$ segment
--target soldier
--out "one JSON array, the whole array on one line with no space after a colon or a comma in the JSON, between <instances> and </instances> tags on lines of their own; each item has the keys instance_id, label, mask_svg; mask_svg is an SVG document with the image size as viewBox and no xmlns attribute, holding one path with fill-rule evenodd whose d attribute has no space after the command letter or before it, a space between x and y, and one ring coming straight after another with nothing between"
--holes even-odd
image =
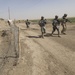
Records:
<instances>
[{"instance_id":1,"label":"soldier","mask_svg":"<svg viewBox=\"0 0 75 75\"><path fill-rule=\"evenodd\" d=\"M10 24L9 19L7 22L10 27Z\"/></svg>"},{"instance_id":2,"label":"soldier","mask_svg":"<svg viewBox=\"0 0 75 75\"><path fill-rule=\"evenodd\" d=\"M60 34L59 31L60 22L57 15L56 15L52 23L53 29L53 30L51 34L52 36L53 34L57 29L58 33L58 37L60 37L59 34Z\"/></svg>"},{"instance_id":3,"label":"soldier","mask_svg":"<svg viewBox=\"0 0 75 75\"><path fill-rule=\"evenodd\" d=\"M30 23L28 19L27 19L25 23L26 23L27 28L29 28Z\"/></svg>"},{"instance_id":4,"label":"soldier","mask_svg":"<svg viewBox=\"0 0 75 75\"><path fill-rule=\"evenodd\" d=\"M11 20L9 20L7 21L9 26L11 26L13 23L13 21Z\"/></svg>"},{"instance_id":5,"label":"soldier","mask_svg":"<svg viewBox=\"0 0 75 75\"><path fill-rule=\"evenodd\" d=\"M44 38L44 33L46 33L45 24L46 26L46 21L42 15L40 22L39 20L39 24L41 28L42 38Z\"/></svg>"},{"instance_id":6,"label":"soldier","mask_svg":"<svg viewBox=\"0 0 75 75\"><path fill-rule=\"evenodd\" d=\"M66 23L68 22L72 23L67 19L67 14L63 14L65 15L63 16L61 22L62 28L61 33L63 34L67 34L65 32L67 28Z\"/></svg>"}]
</instances>

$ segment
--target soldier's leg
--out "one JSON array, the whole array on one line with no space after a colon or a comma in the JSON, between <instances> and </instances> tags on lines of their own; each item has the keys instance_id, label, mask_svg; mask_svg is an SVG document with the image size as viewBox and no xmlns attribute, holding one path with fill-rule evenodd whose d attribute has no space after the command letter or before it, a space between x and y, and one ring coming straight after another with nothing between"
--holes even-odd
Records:
<instances>
[{"instance_id":1,"label":"soldier's leg","mask_svg":"<svg viewBox=\"0 0 75 75\"><path fill-rule=\"evenodd\" d=\"M65 31L66 33L66 27L64 25L63 32L61 33L66 34Z\"/></svg>"},{"instance_id":2,"label":"soldier's leg","mask_svg":"<svg viewBox=\"0 0 75 75\"><path fill-rule=\"evenodd\" d=\"M29 26L30 25L26 24L27 28L29 28Z\"/></svg>"},{"instance_id":3,"label":"soldier's leg","mask_svg":"<svg viewBox=\"0 0 75 75\"><path fill-rule=\"evenodd\" d=\"M66 26L66 22L64 25L64 34L66 31L67 27Z\"/></svg>"},{"instance_id":4,"label":"soldier's leg","mask_svg":"<svg viewBox=\"0 0 75 75\"><path fill-rule=\"evenodd\" d=\"M46 31L45 27L43 27L44 33L46 33Z\"/></svg>"},{"instance_id":5,"label":"soldier's leg","mask_svg":"<svg viewBox=\"0 0 75 75\"><path fill-rule=\"evenodd\" d=\"M64 34L65 34L65 27L63 23L62 28L62 29L61 33Z\"/></svg>"},{"instance_id":6,"label":"soldier's leg","mask_svg":"<svg viewBox=\"0 0 75 75\"><path fill-rule=\"evenodd\" d=\"M51 34L53 34L55 32L56 28L54 26Z\"/></svg>"},{"instance_id":7,"label":"soldier's leg","mask_svg":"<svg viewBox=\"0 0 75 75\"><path fill-rule=\"evenodd\" d=\"M60 35L59 28L56 28L58 33L58 37L60 37Z\"/></svg>"},{"instance_id":8,"label":"soldier's leg","mask_svg":"<svg viewBox=\"0 0 75 75\"><path fill-rule=\"evenodd\" d=\"M27 25L27 28L29 28L29 25Z\"/></svg>"},{"instance_id":9,"label":"soldier's leg","mask_svg":"<svg viewBox=\"0 0 75 75\"><path fill-rule=\"evenodd\" d=\"M28 28L28 25L25 26Z\"/></svg>"},{"instance_id":10,"label":"soldier's leg","mask_svg":"<svg viewBox=\"0 0 75 75\"><path fill-rule=\"evenodd\" d=\"M42 38L44 38L44 30L42 26L41 28Z\"/></svg>"},{"instance_id":11,"label":"soldier's leg","mask_svg":"<svg viewBox=\"0 0 75 75\"><path fill-rule=\"evenodd\" d=\"M41 34L43 31L43 27L41 27Z\"/></svg>"}]
</instances>

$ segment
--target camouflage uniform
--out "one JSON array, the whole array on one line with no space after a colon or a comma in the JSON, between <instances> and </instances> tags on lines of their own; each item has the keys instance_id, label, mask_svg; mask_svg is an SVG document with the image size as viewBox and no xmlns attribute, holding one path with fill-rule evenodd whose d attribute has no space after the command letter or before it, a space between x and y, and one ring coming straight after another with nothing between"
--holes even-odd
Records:
<instances>
[{"instance_id":1,"label":"camouflage uniform","mask_svg":"<svg viewBox=\"0 0 75 75\"><path fill-rule=\"evenodd\" d=\"M41 30L42 36L45 32L46 34L45 23L46 25L46 21L43 16L42 18L41 16L41 20L39 22L40 28L41 26Z\"/></svg>"},{"instance_id":2,"label":"camouflage uniform","mask_svg":"<svg viewBox=\"0 0 75 75\"><path fill-rule=\"evenodd\" d=\"M9 20L7 21L9 26L13 25L13 21L11 20Z\"/></svg>"},{"instance_id":3,"label":"camouflage uniform","mask_svg":"<svg viewBox=\"0 0 75 75\"><path fill-rule=\"evenodd\" d=\"M67 30L66 24L67 22L71 22L67 19L67 14L63 14L65 15L62 17L62 21L61 22L62 28L61 33L64 34L65 34L66 28Z\"/></svg>"},{"instance_id":4,"label":"camouflage uniform","mask_svg":"<svg viewBox=\"0 0 75 75\"><path fill-rule=\"evenodd\" d=\"M59 32L60 21L58 20L58 16L55 16L55 18L52 23L53 29L52 34L51 32L51 36L57 29L58 33L58 38L60 33Z\"/></svg>"},{"instance_id":5,"label":"camouflage uniform","mask_svg":"<svg viewBox=\"0 0 75 75\"><path fill-rule=\"evenodd\" d=\"M26 23L25 21L27 28L29 28L30 23L28 19L27 19Z\"/></svg>"}]
</instances>

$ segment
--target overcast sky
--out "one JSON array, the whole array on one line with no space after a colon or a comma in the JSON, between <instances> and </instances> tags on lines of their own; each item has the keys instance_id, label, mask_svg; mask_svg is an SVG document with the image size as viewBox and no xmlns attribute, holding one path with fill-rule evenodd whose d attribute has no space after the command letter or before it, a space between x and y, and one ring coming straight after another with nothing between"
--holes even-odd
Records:
<instances>
[{"instance_id":1,"label":"overcast sky","mask_svg":"<svg viewBox=\"0 0 75 75\"><path fill-rule=\"evenodd\" d=\"M38 19L42 16L44 16L46 18L54 18L55 15L59 15L57 16L62 17L64 13L67 13L68 15L68 17L75 17L75 0L0 0L0 18L8 19L8 6L10 9L10 15L11 19Z\"/></svg>"}]
</instances>

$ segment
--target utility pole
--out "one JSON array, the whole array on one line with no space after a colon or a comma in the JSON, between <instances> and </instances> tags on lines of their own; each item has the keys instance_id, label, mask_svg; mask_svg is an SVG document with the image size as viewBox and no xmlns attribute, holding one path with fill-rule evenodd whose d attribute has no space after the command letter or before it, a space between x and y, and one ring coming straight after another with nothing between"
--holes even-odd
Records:
<instances>
[{"instance_id":1,"label":"utility pole","mask_svg":"<svg viewBox=\"0 0 75 75\"><path fill-rule=\"evenodd\" d=\"M8 16L10 20L10 8L8 6Z\"/></svg>"}]
</instances>

